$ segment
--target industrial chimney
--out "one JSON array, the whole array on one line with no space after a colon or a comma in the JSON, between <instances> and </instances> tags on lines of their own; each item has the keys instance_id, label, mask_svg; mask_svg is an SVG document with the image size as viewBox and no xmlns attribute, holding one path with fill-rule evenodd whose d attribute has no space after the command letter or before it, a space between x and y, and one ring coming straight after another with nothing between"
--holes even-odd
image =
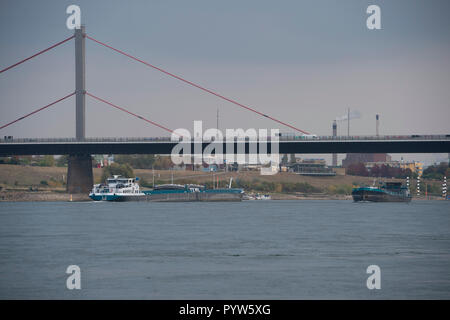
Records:
<instances>
[{"instance_id":1,"label":"industrial chimney","mask_svg":"<svg viewBox=\"0 0 450 320\"><path fill-rule=\"evenodd\" d=\"M379 116L380 115L376 114L376 136L379 136Z\"/></svg>"},{"instance_id":2,"label":"industrial chimney","mask_svg":"<svg viewBox=\"0 0 450 320\"><path fill-rule=\"evenodd\" d=\"M337 135L337 124L336 120L334 120L332 126L332 133L333 137L336 137ZM337 166L337 154L333 153L332 156L332 166L335 167Z\"/></svg>"}]
</instances>

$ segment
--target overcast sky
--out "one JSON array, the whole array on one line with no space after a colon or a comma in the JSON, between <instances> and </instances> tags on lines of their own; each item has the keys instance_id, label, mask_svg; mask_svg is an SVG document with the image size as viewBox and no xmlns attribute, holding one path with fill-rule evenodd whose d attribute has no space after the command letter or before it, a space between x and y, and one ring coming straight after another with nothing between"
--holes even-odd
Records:
<instances>
[{"instance_id":1,"label":"overcast sky","mask_svg":"<svg viewBox=\"0 0 450 320\"><path fill-rule=\"evenodd\" d=\"M351 122L351 135L375 134L375 114L380 114L380 134L450 134L450 1L313 0L309 1L245 1L241 0L213 1L46 1L2 0L0 4L0 69L10 65L73 34L66 27L66 7L71 4L80 5L82 20L88 34L151 63L304 130L320 135L331 134L332 120L346 113L347 108L358 110L362 117ZM87 90L170 128L192 128L193 120L203 120L205 128L216 127L216 111L220 110L220 128L279 128L283 132L292 131L257 115L187 85L86 40L86 62ZM4 124L74 91L74 43L70 42L0 75L0 124ZM87 136L140 136L164 136L166 132L87 97ZM73 137L75 133L75 101L75 97L2 130L1 135L12 135L16 137ZM372 3L381 7L381 30L368 30L366 26L366 9ZM407 159L433 161L446 155L407 155ZM346 134L346 123L338 123L338 134Z\"/></svg>"}]
</instances>

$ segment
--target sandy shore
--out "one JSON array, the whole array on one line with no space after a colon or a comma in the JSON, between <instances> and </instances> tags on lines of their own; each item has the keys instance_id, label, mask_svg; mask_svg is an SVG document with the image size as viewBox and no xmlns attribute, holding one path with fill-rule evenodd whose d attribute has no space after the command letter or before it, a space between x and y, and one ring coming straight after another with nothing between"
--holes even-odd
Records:
<instances>
[{"instance_id":1,"label":"sandy shore","mask_svg":"<svg viewBox=\"0 0 450 320\"><path fill-rule=\"evenodd\" d=\"M41 201L54 202L79 201L92 201L87 194L71 194L59 192L45 191L30 192L26 191L2 191L0 194L0 202L37 202ZM291 194L270 194L273 201L274 200L352 200L352 196L348 195L339 195L313 194L309 195ZM413 201L430 200L445 200L441 197L423 197L419 198L413 198Z\"/></svg>"},{"instance_id":2,"label":"sandy shore","mask_svg":"<svg viewBox=\"0 0 450 320\"><path fill-rule=\"evenodd\" d=\"M0 191L0 202L57 202L80 201L92 201L87 194L70 194L62 192L48 191ZM316 194L289 194L269 193L272 200L352 200L352 195L338 195ZM433 197L429 197L413 198L413 201L422 200L445 200L441 197Z\"/></svg>"},{"instance_id":3,"label":"sandy shore","mask_svg":"<svg viewBox=\"0 0 450 320\"><path fill-rule=\"evenodd\" d=\"M346 176L320 177L300 176L293 173L281 172L272 176L265 176L255 171L229 172L211 173L199 171L163 170L136 169L134 172L136 176L147 181L153 181L153 174L157 183L169 182L173 179L175 183L187 183L186 181L202 184L210 182L213 177L218 177L224 186L224 180L228 184L230 179L253 183L271 182L276 184L287 183L304 183L323 191L320 193L269 193L273 200L351 200L351 195L338 194L337 190L343 190L350 188L354 185L369 185L373 183L373 178L367 177ZM67 172L67 167L43 167L1 164L0 169L0 201L70 201L71 194L65 193L65 184ZM72 201L89 201L88 194L72 194ZM94 181L99 182L103 169L93 168ZM440 181L424 181L425 185L440 184ZM427 200L442 200L442 197L427 197ZM423 196L412 200L426 200ZM416 183L412 179L411 184Z\"/></svg>"},{"instance_id":4,"label":"sandy shore","mask_svg":"<svg viewBox=\"0 0 450 320\"><path fill-rule=\"evenodd\" d=\"M87 194L70 194L59 191L44 190L34 191L2 190L4 191L0 191L0 202L57 202L80 201L92 201ZM352 200L352 195L340 195L318 194L301 194L299 193L295 194L269 193L264 193L270 195L272 200ZM445 200L441 197L429 196L427 197L413 198L413 201L422 200Z\"/></svg>"},{"instance_id":5,"label":"sandy shore","mask_svg":"<svg viewBox=\"0 0 450 320\"><path fill-rule=\"evenodd\" d=\"M63 202L70 201L92 201L87 194L71 194L59 192L45 191L32 192L22 191L7 191L5 192L0 192L0 201L8 201L15 202L13 201L26 202L30 202L45 201L50 202L59 201Z\"/></svg>"},{"instance_id":6,"label":"sandy shore","mask_svg":"<svg viewBox=\"0 0 450 320\"><path fill-rule=\"evenodd\" d=\"M270 194L272 200L352 200L352 196L350 195L338 195L318 194Z\"/></svg>"},{"instance_id":7,"label":"sandy shore","mask_svg":"<svg viewBox=\"0 0 450 320\"><path fill-rule=\"evenodd\" d=\"M2 191L0 194L0 201L10 201L12 202L16 201L21 202L31 201L29 202L38 201L46 201L51 202L60 201L64 202L67 201L91 201L87 194L70 194L61 192L47 191ZM315 194L308 195L300 194L271 194L272 200L352 200L351 196L342 195L342 196L337 195Z\"/></svg>"}]
</instances>

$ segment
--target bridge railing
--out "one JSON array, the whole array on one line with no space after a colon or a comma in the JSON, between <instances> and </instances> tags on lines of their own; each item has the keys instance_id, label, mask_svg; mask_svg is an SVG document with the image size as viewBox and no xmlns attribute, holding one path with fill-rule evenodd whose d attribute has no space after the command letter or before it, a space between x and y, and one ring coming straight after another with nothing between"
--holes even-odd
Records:
<instances>
[{"instance_id":1,"label":"bridge railing","mask_svg":"<svg viewBox=\"0 0 450 320\"><path fill-rule=\"evenodd\" d=\"M97 137L85 138L82 140L78 140L75 138L14 138L5 136L5 138L0 140L0 143L119 143L123 142L127 143L138 142L136 143L145 142L171 142L171 137ZM450 135L390 135L388 136L280 136L278 141L346 141L363 140L365 141L376 140L450 140ZM267 137L267 139L259 138L260 141L271 141L271 137ZM204 142L209 142L212 140L204 140Z\"/></svg>"},{"instance_id":2,"label":"bridge railing","mask_svg":"<svg viewBox=\"0 0 450 320\"><path fill-rule=\"evenodd\" d=\"M0 143L72 143L101 142L107 143L108 142L148 142L167 141L171 141L170 137L138 137L140 138L132 137L96 137L94 138L85 138L80 140L75 138L24 138L4 139L0 140Z\"/></svg>"},{"instance_id":3,"label":"bridge railing","mask_svg":"<svg viewBox=\"0 0 450 320\"><path fill-rule=\"evenodd\" d=\"M450 135L395 135L375 136L371 136L362 135L358 136L287 136L283 137L283 136L279 137L281 141L295 141L308 140L312 141L317 140L333 141L352 140L425 140L444 140L442 139L450 140Z\"/></svg>"}]
</instances>

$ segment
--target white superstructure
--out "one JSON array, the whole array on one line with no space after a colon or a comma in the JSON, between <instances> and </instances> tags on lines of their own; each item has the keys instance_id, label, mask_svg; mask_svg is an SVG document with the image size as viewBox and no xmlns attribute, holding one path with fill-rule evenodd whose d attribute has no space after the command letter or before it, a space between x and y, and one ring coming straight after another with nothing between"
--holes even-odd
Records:
<instances>
[{"instance_id":1,"label":"white superstructure","mask_svg":"<svg viewBox=\"0 0 450 320\"><path fill-rule=\"evenodd\" d=\"M141 196L145 194L140 191L139 183L136 183L136 179L132 178L124 178L118 175L114 175L113 177L107 179L105 183L99 184L95 184L89 196L94 200L119 200L118 198L125 196Z\"/></svg>"}]
</instances>

